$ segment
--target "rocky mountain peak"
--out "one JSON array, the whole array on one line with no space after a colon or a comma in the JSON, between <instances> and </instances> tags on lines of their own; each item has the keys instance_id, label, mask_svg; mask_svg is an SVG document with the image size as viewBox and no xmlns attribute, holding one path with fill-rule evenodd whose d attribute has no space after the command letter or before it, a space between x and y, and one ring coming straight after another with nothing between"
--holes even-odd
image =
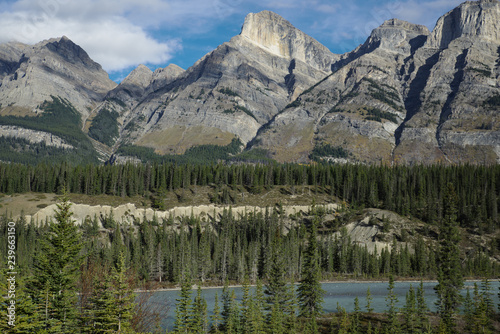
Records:
<instances>
[{"instance_id":1,"label":"rocky mountain peak","mask_svg":"<svg viewBox=\"0 0 500 334\"><path fill-rule=\"evenodd\" d=\"M166 68L159 68L155 70L152 76L151 85L154 91L164 86L173 81L182 75L186 71L177 65L173 64L169 64Z\"/></svg>"},{"instance_id":2,"label":"rocky mountain peak","mask_svg":"<svg viewBox=\"0 0 500 334\"><path fill-rule=\"evenodd\" d=\"M169 64L167 67L163 68L159 68L154 71L153 76L153 80L167 79L170 80L174 79L178 77L183 73L185 72L185 70L175 64Z\"/></svg>"},{"instance_id":3,"label":"rocky mountain peak","mask_svg":"<svg viewBox=\"0 0 500 334\"><path fill-rule=\"evenodd\" d=\"M37 47L44 47L60 56L70 63L75 65L81 64L90 69L97 70L101 70L102 68L99 64L93 61L89 56L86 51L67 37L63 36L60 38L55 38L44 41L34 46Z\"/></svg>"},{"instance_id":4,"label":"rocky mountain peak","mask_svg":"<svg viewBox=\"0 0 500 334\"><path fill-rule=\"evenodd\" d=\"M314 39L293 26L292 24L277 14L270 11L264 11L257 13L251 13L246 16L240 36L255 44L273 54L284 58L300 60L319 69L328 70L332 61L335 56L324 46Z\"/></svg>"},{"instance_id":5,"label":"rocky mountain peak","mask_svg":"<svg viewBox=\"0 0 500 334\"><path fill-rule=\"evenodd\" d=\"M241 31L241 35L246 37L264 47L273 48L276 44L276 37L282 37L286 35L296 28L291 23L283 18L279 15L273 12L266 10L258 13L249 13L246 17Z\"/></svg>"},{"instance_id":6,"label":"rocky mountain peak","mask_svg":"<svg viewBox=\"0 0 500 334\"><path fill-rule=\"evenodd\" d=\"M139 86L145 88L149 85L151 81L153 76L153 72L146 66L142 64L141 64L131 72L123 81L123 83Z\"/></svg>"},{"instance_id":7,"label":"rocky mountain peak","mask_svg":"<svg viewBox=\"0 0 500 334\"><path fill-rule=\"evenodd\" d=\"M481 39L490 42L500 44L500 2L497 0L482 0L478 1L468 1L463 3L440 18L437 23L427 43L427 47L445 49L454 40L460 38L468 38Z\"/></svg>"},{"instance_id":8,"label":"rocky mountain peak","mask_svg":"<svg viewBox=\"0 0 500 334\"><path fill-rule=\"evenodd\" d=\"M380 27L376 28L372 34L382 30L387 30L391 29L404 30L409 32L413 32L420 35L426 35L430 34L430 33L427 27L423 25L414 24L406 21L395 18L391 18L393 19L386 20Z\"/></svg>"},{"instance_id":9,"label":"rocky mountain peak","mask_svg":"<svg viewBox=\"0 0 500 334\"><path fill-rule=\"evenodd\" d=\"M410 49L421 46L425 40L425 36L428 36L430 33L427 27L420 25L397 19L391 19L386 21L379 27L373 30L370 36L364 46L365 51L380 48L388 50L394 50L403 49L403 53L407 53L411 51Z\"/></svg>"}]
</instances>

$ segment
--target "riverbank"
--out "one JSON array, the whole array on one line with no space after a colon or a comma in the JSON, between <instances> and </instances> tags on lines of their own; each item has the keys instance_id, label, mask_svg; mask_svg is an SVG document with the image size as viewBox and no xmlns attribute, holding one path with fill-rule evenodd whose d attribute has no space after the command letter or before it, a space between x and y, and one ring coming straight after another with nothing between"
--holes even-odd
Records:
<instances>
[{"instance_id":1,"label":"riverbank","mask_svg":"<svg viewBox=\"0 0 500 334\"><path fill-rule=\"evenodd\" d=\"M321 284L332 284L336 283L341 284L372 284L388 283L388 278L385 280L340 280L320 281ZM179 291L181 291L181 286L175 286L177 287L165 288L139 289L133 291L137 293L154 292ZM395 280L395 283L413 283L417 284L422 281L425 283L438 283L438 281L434 279L427 279L419 280L415 278L411 278L407 279L401 279ZM476 279L468 279L464 280L464 288L466 288L468 283L480 283L483 279L474 278ZM221 289L225 286L221 285L215 285L213 286L201 286L201 290L212 289ZM227 287L232 288L241 288L244 286L240 284L231 284ZM198 287L197 283L192 285L192 290L196 290ZM498 281L498 278L493 278L488 281ZM249 284L250 287L255 287L257 284ZM299 285L299 282L295 282L294 285Z\"/></svg>"}]
</instances>

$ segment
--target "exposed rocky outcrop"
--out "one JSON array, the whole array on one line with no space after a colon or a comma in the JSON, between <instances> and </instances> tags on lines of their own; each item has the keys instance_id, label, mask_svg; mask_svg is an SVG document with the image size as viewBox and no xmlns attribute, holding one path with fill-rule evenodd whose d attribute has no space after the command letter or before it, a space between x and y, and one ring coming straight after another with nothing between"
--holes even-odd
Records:
<instances>
[{"instance_id":1,"label":"exposed rocky outcrop","mask_svg":"<svg viewBox=\"0 0 500 334\"><path fill-rule=\"evenodd\" d=\"M184 73L183 69L174 64L172 64L164 68L157 68L154 72L144 65L140 65L135 69L115 88L107 94L107 99L117 99L125 103L131 110L141 101L143 97L172 82Z\"/></svg>"},{"instance_id":2,"label":"exposed rocky outcrop","mask_svg":"<svg viewBox=\"0 0 500 334\"><path fill-rule=\"evenodd\" d=\"M481 0L479 1L467 1L443 16L438 21L427 43L427 47L433 47L443 49L447 48L451 42L457 39L462 38L472 39L474 41L483 40L491 43L500 44L500 10L498 0Z\"/></svg>"},{"instance_id":3,"label":"exposed rocky outcrop","mask_svg":"<svg viewBox=\"0 0 500 334\"><path fill-rule=\"evenodd\" d=\"M329 50L311 37L298 30L291 24L280 16L270 11L263 11L256 14L252 13L247 15L240 36L263 48L267 51L283 58L299 60L311 66L324 71L329 71L334 58Z\"/></svg>"},{"instance_id":4,"label":"exposed rocky outcrop","mask_svg":"<svg viewBox=\"0 0 500 334\"><path fill-rule=\"evenodd\" d=\"M193 216L207 219L210 217L218 221L222 214L226 211L231 210L233 215L257 212L265 213L266 208L249 206L238 206L234 207L226 206L204 205L200 206L178 207L165 211L157 211L150 208L143 209L135 207L135 204L128 203L117 207L105 206L93 206L82 204L72 204L71 209L73 213L72 217L76 224L80 225L87 219L93 219L96 217L101 220L112 215L115 221L121 224L141 223L144 219L151 220L155 217L161 222L170 218L176 220L181 217L186 217ZM26 215L25 218L28 223L41 223L53 219L54 213L57 208L55 203L44 208L32 215ZM283 213L287 216L299 213L306 213L310 211L311 206L283 206ZM316 209L320 207L328 211L335 211L338 207L336 203L324 205L316 205Z\"/></svg>"},{"instance_id":5,"label":"exposed rocky outcrop","mask_svg":"<svg viewBox=\"0 0 500 334\"><path fill-rule=\"evenodd\" d=\"M68 144L62 139L50 133L39 131L27 129L15 126L4 126L0 125L0 137L22 138L32 143L43 143L48 146L52 146L58 148L73 149L73 146Z\"/></svg>"}]
</instances>

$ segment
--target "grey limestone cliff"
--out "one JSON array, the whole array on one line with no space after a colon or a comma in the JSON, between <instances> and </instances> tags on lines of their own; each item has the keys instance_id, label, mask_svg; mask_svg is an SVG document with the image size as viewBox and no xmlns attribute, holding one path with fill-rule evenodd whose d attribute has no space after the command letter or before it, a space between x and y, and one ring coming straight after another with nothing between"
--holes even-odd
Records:
<instances>
[{"instance_id":1,"label":"grey limestone cliff","mask_svg":"<svg viewBox=\"0 0 500 334\"><path fill-rule=\"evenodd\" d=\"M141 99L141 103L130 112L130 117L125 123L128 130L124 130L124 141L155 148L158 153L180 153L190 146L204 144L227 144L235 137L246 143L256 136L258 129L269 121L304 90L329 74L331 65L338 57L318 42L295 28L287 21L273 13L266 11L256 14L249 14L245 20L241 33L208 54L170 83L166 80L162 86L154 81L155 89L150 91Z\"/></svg>"},{"instance_id":2,"label":"grey limestone cliff","mask_svg":"<svg viewBox=\"0 0 500 334\"><path fill-rule=\"evenodd\" d=\"M500 123L499 111L500 85L500 43L499 39L500 5L498 1L474 1L465 3L441 17L431 34L425 27L394 19L389 20L373 31L365 43L352 52L341 56L333 65L334 74L310 89L259 133L254 146L268 149L279 161L308 161L310 152L315 146L326 144L344 148L349 154L348 160L371 163L375 162L396 163L498 163L500 147L499 135Z\"/></svg>"},{"instance_id":3,"label":"grey limestone cliff","mask_svg":"<svg viewBox=\"0 0 500 334\"><path fill-rule=\"evenodd\" d=\"M40 112L36 107L45 101L51 99L51 95L61 97L71 102L84 117L95 103L103 98L116 84L110 80L108 74L102 69L100 65L91 60L85 51L66 37L47 40L33 46L29 46L16 43L9 43L1 48L4 52L0 52L0 66L3 70L3 76L0 87L0 100L3 106L15 107L21 112L27 113Z\"/></svg>"}]
</instances>

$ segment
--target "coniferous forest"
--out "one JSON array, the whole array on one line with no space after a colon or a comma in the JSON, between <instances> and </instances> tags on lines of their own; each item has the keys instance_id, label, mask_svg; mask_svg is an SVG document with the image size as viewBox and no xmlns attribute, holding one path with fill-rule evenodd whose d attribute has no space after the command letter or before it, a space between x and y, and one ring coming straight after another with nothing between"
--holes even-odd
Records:
<instances>
[{"instance_id":1,"label":"coniferous forest","mask_svg":"<svg viewBox=\"0 0 500 334\"><path fill-rule=\"evenodd\" d=\"M169 311L175 314L174 331L178 333L373 333L493 333L498 330L500 305L493 303L490 281L498 278L500 267L496 259L499 248L498 204L500 187L500 166L422 166L398 167L351 165L212 164L208 165L179 164L73 165L62 163L35 165L0 164L0 192L7 194L30 192L58 193L62 195L54 220L28 225L21 216L15 223L17 288L16 293L18 321L15 332L5 323L7 309L2 307L0 326L5 333L106 333L159 332L159 317L162 312L138 297L134 290L177 286L181 288L176 304ZM112 216L90 219L80 226L73 224L67 194L142 196L161 209L163 194L199 186L210 187L217 196L211 197L214 204L237 205L240 197L234 195L244 191L258 194L277 187L292 195L306 185L316 193L326 194L341 207L331 213L313 202L309 212L290 216L284 215L278 203L270 203L266 211L235 215L229 208L218 218L192 216L177 218L147 220L129 225L120 225ZM392 239L389 247L371 250L352 241L344 225L365 208L378 208L420 220L426 227L404 240ZM370 295L368 290L366 309L355 299L355 312L347 313L340 305L334 315L323 315L322 308L323 291L319 282L340 279L371 280L388 280L387 308L385 312L373 312L369 305ZM421 286L408 291L403 309L395 307L394 279L436 279L437 313L430 313L426 306ZM200 291L191 293L194 285L226 285L209 318L206 303ZM495 235L489 245L467 253L460 247L466 233ZM481 283L463 299L459 293L468 278L482 279ZM10 217L4 216L0 222L0 240L8 240ZM243 285L244 297L238 302L228 284ZM8 255L8 244L2 243L0 254L4 260ZM326 215L335 216L335 224L324 224ZM2 261L2 276L8 277L9 268ZM369 224L391 225L389 220ZM291 283L299 283L295 292Z\"/></svg>"}]
</instances>

